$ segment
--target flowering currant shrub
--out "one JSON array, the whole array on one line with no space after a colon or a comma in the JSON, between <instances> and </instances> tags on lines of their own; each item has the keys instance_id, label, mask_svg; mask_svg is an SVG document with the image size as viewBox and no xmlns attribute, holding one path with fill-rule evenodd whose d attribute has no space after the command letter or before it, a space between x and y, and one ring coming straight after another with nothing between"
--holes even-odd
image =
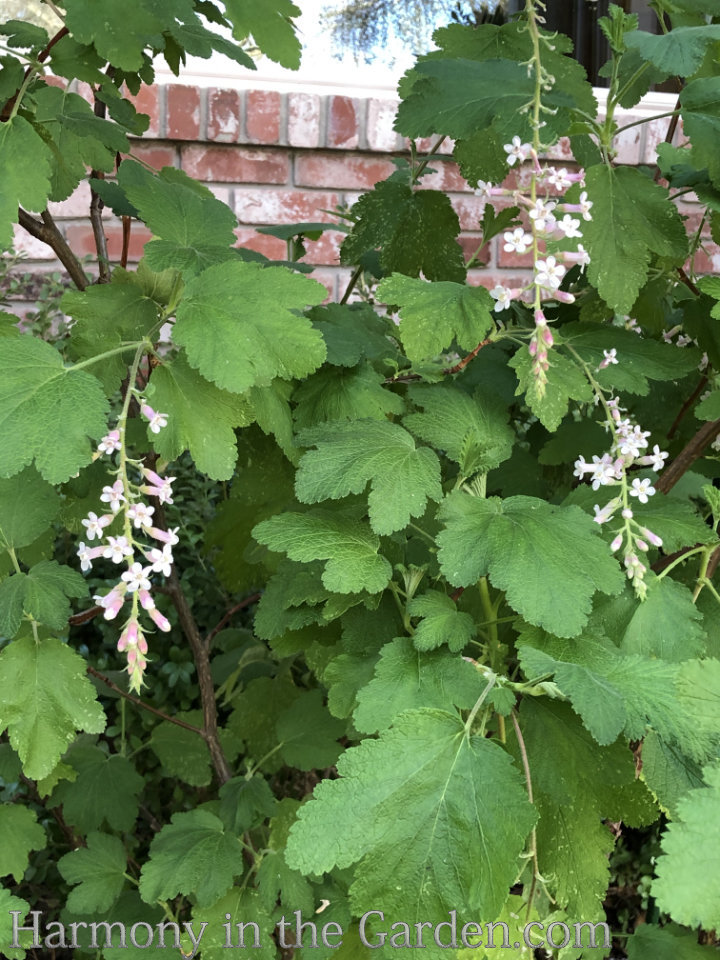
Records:
<instances>
[{"instance_id":1,"label":"flowering currant shrub","mask_svg":"<svg viewBox=\"0 0 720 960\"><path fill-rule=\"evenodd\" d=\"M239 945L232 922L255 923L262 958L303 950L282 922L294 916L339 927L345 952L375 945L442 950L417 924L503 922L521 957L534 955L521 933L527 922L582 924L577 942L551 939L536 958L709 956L720 921L720 488L720 279L699 275L703 244L720 234L718 19L714 1L655 0L663 33L647 33L615 4L600 22L611 49L603 113L566 37L548 33L539 0L506 25L447 26L401 80L396 129L413 142L435 137L428 156L413 149L349 210L340 257L351 278L340 303L330 303L295 242L282 264L236 245L234 214L207 189L173 167L154 172L133 157L133 142L148 126L130 98L151 82L157 55L176 71L186 55L224 54L252 70L246 39L288 68L300 61L291 0L167 3L64 0L55 34L16 20L0 26L0 239L9 249L15 224L54 250L76 288L61 297L67 324L58 337L23 331L10 314L0 316L0 831L0 952L8 957L114 957L113 929L141 924L153 954L216 957ZM528 271L518 285L469 283L460 225L448 196L423 184L447 138L459 169L479 198L482 248L492 240ZM618 164L619 114L667 79L680 90L653 167ZM99 255L90 280L47 210L88 179ZM123 219L126 243L137 220L153 234L136 269L109 261L99 211L103 203ZM637 835L653 844L632 911L622 899L624 863ZM73 91L75 80L92 90L92 105ZM116 924L97 940L89 923ZM697 218L676 202L693 194Z\"/></svg>"}]
</instances>

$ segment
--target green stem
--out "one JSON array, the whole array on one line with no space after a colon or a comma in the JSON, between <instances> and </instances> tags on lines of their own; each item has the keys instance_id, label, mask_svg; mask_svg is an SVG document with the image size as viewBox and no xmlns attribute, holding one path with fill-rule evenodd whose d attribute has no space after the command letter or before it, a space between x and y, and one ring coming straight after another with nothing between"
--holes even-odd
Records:
<instances>
[{"instance_id":1,"label":"green stem","mask_svg":"<svg viewBox=\"0 0 720 960\"><path fill-rule=\"evenodd\" d=\"M484 614L488 622L489 630L489 641L490 666L493 671L497 671L499 667L501 658L501 653L497 623L497 605L493 603L490 594L487 577L483 577L478 581L478 585Z\"/></svg>"},{"instance_id":2,"label":"green stem","mask_svg":"<svg viewBox=\"0 0 720 960\"><path fill-rule=\"evenodd\" d=\"M620 102L625 94L631 87L642 75L648 68L650 64L646 62L636 71L616 94L613 98L613 107Z\"/></svg>"},{"instance_id":3,"label":"green stem","mask_svg":"<svg viewBox=\"0 0 720 960\"><path fill-rule=\"evenodd\" d=\"M497 676L492 672L488 677L488 682L482 693L473 707L469 715L465 724L465 736L469 738L472 728L474 722L480 709L497 681Z\"/></svg>"},{"instance_id":4,"label":"green stem","mask_svg":"<svg viewBox=\"0 0 720 960\"><path fill-rule=\"evenodd\" d=\"M693 555L706 551L707 547L705 546L699 546L690 550L678 557L665 567L658 575L658 579L662 579L677 566ZM709 553L718 545L714 544Z\"/></svg>"},{"instance_id":5,"label":"green stem","mask_svg":"<svg viewBox=\"0 0 720 960\"><path fill-rule=\"evenodd\" d=\"M135 341L102 353L90 358L76 363L64 368L66 372L77 370L90 366L100 361L119 354L128 352L129 350L143 348L143 352L147 345L145 341Z\"/></svg>"},{"instance_id":6,"label":"green stem","mask_svg":"<svg viewBox=\"0 0 720 960\"><path fill-rule=\"evenodd\" d=\"M409 521L408 526L426 539L431 543L433 547L437 546L435 539L431 535L415 524Z\"/></svg>"},{"instance_id":7,"label":"green stem","mask_svg":"<svg viewBox=\"0 0 720 960\"><path fill-rule=\"evenodd\" d=\"M22 100L30 84L37 74L37 67L32 67L27 71L20 88L16 95L12 110L8 119L10 122L16 117Z\"/></svg>"},{"instance_id":8,"label":"green stem","mask_svg":"<svg viewBox=\"0 0 720 960\"><path fill-rule=\"evenodd\" d=\"M656 114L636 120L615 130L613 137L617 136L621 133L636 126L640 125L659 119L679 115L680 111L676 110L664 112L665 113Z\"/></svg>"},{"instance_id":9,"label":"green stem","mask_svg":"<svg viewBox=\"0 0 720 960\"><path fill-rule=\"evenodd\" d=\"M253 766L249 767L245 775L245 779L249 781L261 767L263 763L276 753L285 745L283 740L269 751Z\"/></svg>"},{"instance_id":10,"label":"green stem","mask_svg":"<svg viewBox=\"0 0 720 960\"><path fill-rule=\"evenodd\" d=\"M440 147L447 137L444 135L439 137L431 147L429 154L424 157L412 175L411 186L418 182L420 177L429 163L432 156Z\"/></svg>"}]
</instances>

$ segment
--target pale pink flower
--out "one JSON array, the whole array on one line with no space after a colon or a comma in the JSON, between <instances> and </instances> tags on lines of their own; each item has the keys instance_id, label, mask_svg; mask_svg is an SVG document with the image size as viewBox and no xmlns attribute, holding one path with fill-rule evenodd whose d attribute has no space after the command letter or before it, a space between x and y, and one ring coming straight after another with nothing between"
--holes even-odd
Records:
<instances>
[{"instance_id":1,"label":"pale pink flower","mask_svg":"<svg viewBox=\"0 0 720 960\"><path fill-rule=\"evenodd\" d=\"M113 513L118 513L122 502L126 501L122 479L118 479L112 486L104 486L100 498L101 501L108 504Z\"/></svg>"},{"instance_id":2,"label":"pale pink flower","mask_svg":"<svg viewBox=\"0 0 720 960\"><path fill-rule=\"evenodd\" d=\"M503 148L507 155L507 162L509 166L513 166L517 162L524 162L530 155L532 148L531 144L527 143L522 143L520 136L514 136L511 143L505 144Z\"/></svg>"},{"instance_id":3,"label":"pale pink flower","mask_svg":"<svg viewBox=\"0 0 720 960\"><path fill-rule=\"evenodd\" d=\"M115 537L109 536L107 539L108 545L104 548L103 555L106 559L111 559L113 563L121 563L127 557L132 555L133 551L132 547L127 538L124 536Z\"/></svg>"},{"instance_id":4,"label":"pale pink flower","mask_svg":"<svg viewBox=\"0 0 720 960\"><path fill-rule=\"evenodd\" d=\"M141 589L146 590L150 590L151 584L149 577L151 571L150 567L143 568L141 564L136 561L123 573L121 578L127 585L128 592L132 593Z\"/></svg>"},{"instance_id":5,"label":"pale pink flower","mask_svg":"<svg viewBox=\"0 0 720 960\"><path fill-rule=\"evenodd\" d=\"M148 426L152 433L159 434L162 428L167 427L167 414L157 412L146 403L141 404L141 414L149 420Z\"/></svg>"},{"instance_id":6,"label":"pale pink flower","mask_svg":"<svg viewBox=\"0 0 720 960\"><path fill-rule=\"evenodd\" d=\"M101 440L97 448L100 453L111 455L110 454L121 449L120 436L120 430L112 430Z\"/></svg>"},{"instance_id":7,"label":"pale pink flower","mask_svg":"<svg viewBox=\"0 0 720 960\"><path fill-rule=\"evenodd\" d=\"M114 518L113 515L103 515L99 517L95 513L91 511L86 519L81 520L82 525L86 527L87 536L89 540L102 539L103 535L103 529L109 525Z\"/></svg>"},{"instance_id":8,"label":"pale pink flower","mask_svg":"<svg viewBox=\"0 0 720 960\"><path fill-rule=\"evenodd\" d=\"M152 516L154 512L154 508L142 502L138 502L130 505L127 511L128 517L132 520L136 529L144 528L149 530L152 526Z\"/></svg>"}]
</instances>

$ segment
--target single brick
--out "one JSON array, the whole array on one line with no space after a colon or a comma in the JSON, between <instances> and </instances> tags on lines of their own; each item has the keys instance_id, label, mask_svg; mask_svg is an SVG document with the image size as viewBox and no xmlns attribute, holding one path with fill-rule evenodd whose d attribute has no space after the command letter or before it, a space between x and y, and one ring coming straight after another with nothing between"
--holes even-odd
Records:
<instances>
[{"instance_id":1,"label":"single brick","mask_svg":"<svg viewBox=\"0 0 720 960\"><path fill-rule=\"evenodd\" d=\"M288 108L288 142L290 146L308 148L315 148L320 145L321 123L321 101L320 96L302 93L290 93L287 98Z\"/></svg>"},{"instance_id":2,"label":"single brick","mask_svg":"<svg viewBox=\"0 0 720 960\"><path fill-rule=\"evenodd\" d=\"M243 190L239 189L235 191L235 212L240 223L257 224L279 224L312 221L331 222L332 215L325 212L334 208L338 202L337 194L319 191L272 190L254 189Z\"/></svg>"},{"instance_id":3,"label":"single brick","mask_svg":"<svg viewBox=\"0 0 720 960\"><path fill-rule=\"evenodd\" d=\"M478 230L482 219L485 202L480 197L472 196L456 196L451 198L452 205L459 218L461 229L471 231Z\"/></svg>"},{"instance_id":4,"label":"single brick","mask_svg":"<svg viewBox=\"0 0 720 960\"><path fill-rule=\"evenodd\" d=\"M131 141L132 147L132 156L142 160L153 168L158 170L165 166L176 166L177 151L174 146L156 144L151 141L145 142L137 140Z\"/></svg>"},{"instance_id":5,"label":"single brick","mask_svg":"<svg viewBox=\"0 0 720 960\"><path fill-rule=\"evenodd\" d=\"M339 231L325 231L317 241L305 240L306 254L303 258L303 262L315 265L339 266L339 253L341 244L345 234Z\"/></svg>"},{"instance_id":6,"label":"single brick","mask_svg":"<svg viewBox=\"0 0 720 960\"><path fill-rule=\"evenodd\" d=\"M82 180L71 196L61 202L48 202L48 212L55 218L80 218L89 216L91 198L90 186L88 180Z\"/></svg>"},{"instance_id":7,"label":"single brick","mask_svg":"<svg viewBox=\"0 0 720 960\"><path fill-rule=\"evenodd\" d=\"M298 156L295 162L295 170L294 181L297 186L309 186L333 188L370 189L379 181L386 179L395 169L394 165L389 159L372 157L329 154L309 154Z\"/></svg>"},{"instance_id":8,"label":"single brick","mask_svg":"<svg viewBox=\"0 0 720 960\"><path fill-rule=\"evenodd\" d=\"M398 105L397 101L389 100L384 100L373 98L368 101L367 108L366 135L369 149L379 152L391 152L400 148L401 138L393 126L397 112Z\"/></svg>"},{"instance_id":9,"label":"single brick","mask_svg":"<svg viewBox=\"0 0 720 960\"><path fill-rule=\"evenodd\" d=\"M251 90L246 92L246 133L249 141L267 144L278 144L281 139L281 112L282 104L280 92L272 91Z\"/></svg>"},{"instance_id":10,"label":"single brick","mask_svg":"<svg viewBox=\"0 0 720 960\"><path fill-rule=\"evenodd\" d=\"M247 227L235 229L235 234L238 241L238 246L245 247L260 253L271 259L278 260L286 260L286 242L278 238L258 233L256 230Z\"/></svg>"},{"instance_id":11,"label":"single brick","mask_svg":"<svg viewBox=\"0 0 720 960\"><path fill-rule=\"evenodd\" d=\"M353 149L357 148L359 141L359 102L352 98L341 96L330 96L328 100L328 123L326 141L328 147L334 148Z\"/></svg>"},{"instance_id":12,"label":"single brick","mask_svg":"<svg viewBox=\"0 0 720 960\"><path fill-rule=\"evenodd\" d=\"M430 163L430 168L436 172L421 177L420 184L421 188L441 190L447 192L470 192L472 189L460 173L457 163L450 161L435 161Z\"/></svg>"},{"instance_id":13,"label":"single brick","mask_svg":"<svg viewBox=\"0 0 720 960\"><path fill-rule=\"evenodd\" d=\"M172 84L167 87L167 111L166 134L169 139L178 140L198 140L200 136L201 101L199 88L180 84Z\"/></svg>"},{"instance_id":14,"label":"single brick","mask_svg":"<svg viewBox=\"0 0 720 960\"><path fill-rule=\"evenodd\" d=\"M143 84L136 97L126 92L126 98L133 103L137 111L149 117L149 127L145 133L146 137L156 138L161 136L163 132L161 128L161 105L160 98L162 88L156 85L148 86Z\"/></svg>"},{"instance_id":15,"label":"single brick","mask_svg":"<svg viewBox=\"0 0 720 960\"><path fill-rule=\"evenodd\" d=\"M207 182L223 182L282 184L288 181L290 169L289 157L286 151L235 147L189 145L182 148L181 157L182 169L192 177Z\"/></svg>"},{"instance_id":16,"label":"single brick","mask_svg":"<svg viewBox=\"0 0 720 960\"><path fill-rule=\"evenodd\" d=\"M65 232L67 241L74 252L81 256L96 256L96 250L92 228L84 225L72 225L67 227ZM152 237L151 232L143 225L133 222L131 229L130 241L128 251L130 260L136 262L142 257L144 246ZM120 224L109 225L105 230L109 256L112 261L119 261L121 256L123 243L123 230Z\"/></svg>"},{"instance_id":17,"label":"single brick","mask_svg":"<svg viewBox=\"0 0 720 960\"><path fill-rule=\"evenodd\" d=\"M207 93L207 139L220 142L233 143L239 141L241 128L241 99L239 91L224 89L210 88Z\"/></svg>"}]
</instances>

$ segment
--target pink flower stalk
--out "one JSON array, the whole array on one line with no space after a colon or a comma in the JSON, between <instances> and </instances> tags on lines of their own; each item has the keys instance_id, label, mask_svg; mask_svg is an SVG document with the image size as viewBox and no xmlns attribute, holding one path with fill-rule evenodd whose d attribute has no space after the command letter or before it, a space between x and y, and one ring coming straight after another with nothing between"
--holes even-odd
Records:
<instances>
[{"instance_id":1,"label":"pink flower stalk","mask_svg":"<svg viewBox=\"0 0 720 960\"><path fill-rule=\"evenodd\" d=\"M155 608L154 600L147 589L141 588L137 591L142 608L149 611Z\"/></svg>"},{"instance_id":2,"label":"pink flower stalk","mask_svg":"<svg viewBox=\"0 0 720 960\"><path fill-rule=\"evenodd\" d=\"M104 596L96 595L94 598L97 604L105 609L104 619L108 620L112 620L116 618L122 607L124 602L127 588L125 583L117 583L109 593Z\"/></svg>"},{"instance_id":3,"label":"pink flower stalk","mask_svg":"<svg viewBox=\"0 0 720 960\"><path fill-rule=\"evenodd\" d=\"M177 479L174 477L162 477L153 471L147 468L142 471L145 476L151 483L151 485L144 485L140 487L141 492L153 497L157 497L162 504L172 504L172 484Z\"/></svg>"},{"instance_id":4,"label":"pink flower stalk","mask_svg":"<svg viewBox=\"0 0 720 960\"><path fill-rule=\"evenodd\" d=\"M171 626L167 619L158 609L154 607L148 611L151 618L161 631L166 632L170 632Z\"/></svg>"},{"instance_id":5,"label":"pink flower stalk","mask_svg":"<svg viewBox=\"0 0 720 960\"><path fill-rule=\"evenodd\" d=\"M179 543L179 539L177 536L178 527L171 530L165 531L155 527L149 527L146 532L151 536L160 541L174 546Z\"/></svg>"},{"instance_id":6,"label":"pink flower stalk","mask_svg":"<svg viewBox=\"0 0 720 960\"><path fill-rule=\"evenodd\" d=\"M133 648L137 647L138 640L139 626L137 620L132 618L121 633L117 646L118 652L124 652L128 647Z\"/></svg>"},{"instance_id":7,"label":"pink flower stalk","mask_svg":"<svg viewBox=\"0 0 720 960\"><path fill-rule=\"evenodd\" d=\"M80 542L78 548L77 554L81 562L81 569L84 573L92 568L92 561L103 555L105 547L101 546L89 548L84 542Z\"/></svg>"},{"instance_id":8,"label":"pink flower stalk","mask_svg":"<svg viewBox=\"0 0 720 960\"><path fill-rule=\"evenodd\" d=\"M153 433L158 434L162 428L167 427L167 414L157 412L146 403L141 404L141 413L149 422L148 427Z\"/></svg>"},{"instance_id":9,"label":"pink flower stalk","mask_svg":"<svg viewBox=\"0 0 720 960\"><path fill-rule=\"evenodd\" d=\"M643 527L640 528L644 535L651 544L656 547L661 547L663 543L662 539L657 535L653 532L647 528Z\"/></svg>"}]
</instances>

